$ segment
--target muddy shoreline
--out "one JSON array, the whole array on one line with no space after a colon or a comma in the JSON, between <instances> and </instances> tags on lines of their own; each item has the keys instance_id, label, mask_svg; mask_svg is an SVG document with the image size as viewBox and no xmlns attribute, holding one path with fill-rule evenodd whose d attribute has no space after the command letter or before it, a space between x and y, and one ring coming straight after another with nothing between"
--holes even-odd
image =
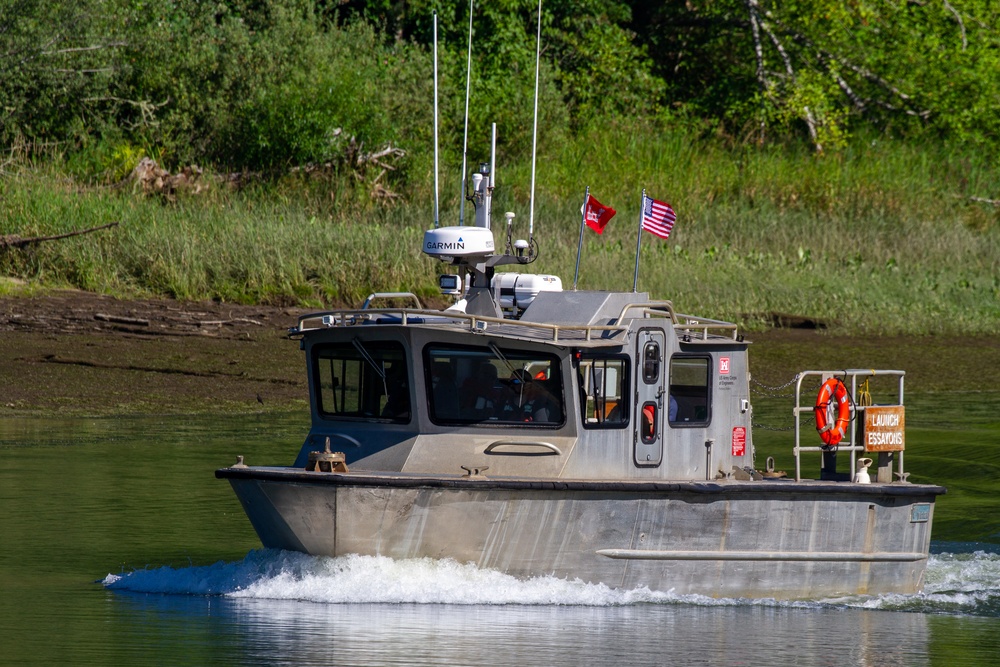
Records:
<instances>
[{"instance_id":1,"label":"muddy shoreline","mask_svg":"<svg viewBox=\"0 0 1000 667\"><path fill-rule=\"evenodd\" d=\"M41 296L0 298L0 415L84 415L286 411L301 409L306 419L308 395L301 352L286 332L306 309L163 300L121 300L91 293L67 290ZM994 337L848 337L813 329L776 329L750 333L752 378L765 385L779 386L804 368L899 368L907 371L906 392L977 391L990 388L983 381L983 372L1000 364L1000 340Z\"/></svg>"},{"instance_id":2,"label":"muddy shoreline","mask_svg":"<svg viewBox=\"0 0 1000 667\"><path fill-rule=\"evenodd\" d=\"M48 414L89 415L281 410L306 406L308 396L298 344L287 337L287 329L295 324L301 309L162 300L121 300L79 291L63 291L39 297L13 297L0 299L0 414Z\"/></svg>"}]
</instances>

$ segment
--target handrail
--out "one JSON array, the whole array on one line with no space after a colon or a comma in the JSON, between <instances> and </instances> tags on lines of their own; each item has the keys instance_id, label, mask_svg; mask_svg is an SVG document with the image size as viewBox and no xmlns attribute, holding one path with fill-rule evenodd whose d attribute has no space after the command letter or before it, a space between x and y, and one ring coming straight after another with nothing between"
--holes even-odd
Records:
<instances>
[{"instance_id":1,"label":"handrail","mask_svg":"<svg viewBox=\"0 0 1000 667\"><path fill-rule=\"evenodd\" d=\"M550 455L548 454L562 455L561 449L551 443L542 441L524 441L504 440L491 442L484 450L484 454L513 455L527 456ZM547 451L537 453L527 452L495 452L496 448L504 446L531 447L543 449Z\"/></svg>"},{"instance_id":2,"label":"handrail","mask_svg":"<svg viewBox=\"0 0 1000 667\"><path fill-rule=\"evenodd\" d=\"M736 324L718 320L682 314L678 314L678 317L685 318L685 322L681 323L675 323L675 328L690 333L700 332L703 340L707 340L711 330L719 330L727 332L727 336L737 341L737 331L738 327Z\"/></svg>"},{"instance_id":3,"label":"handrail","mask_svg":"<svg viewBox=\"0 0 1000 667\"><path fill-rule=\"evenodd\" d=\"M365 300L361 308L363 310L368 310L371 302L376 299L403 298L412 298L416 305L417 310L418 309L424 308L416 295L410 292L386 292L382 293L371 293Z\"/></svg>"},{"instance_id":4,"label":"handrail","mask_svg":"<svg viewBox=\"0 0 1000 667\"><path fill-rule=\"evenodd\" d=\"M677 323L677 317L673 309L673 305L671 301L658 301L654 302L634 303L626 304L622 309L618 317L615 321L620 322L624 321L629 310L638 309L642 309L641 316L645 318L654 315L661 317L665 315L675 324Z\"/></svg>"},{"instance_id":5,"label":"handrail","mask_svg":"<svg viewBox=\"0 0 1000 667\"><path fill-rule=\"evenodd\" d=\"M850 410L851 418L843 440L836 446L837 450L849 451L851 455L850 464L850 474L853 478L856 466L856 453L865 451L864 445L854 443L853 438L858 410L853 397L857 395L858 377L893 376L898 377L897 392L897 404L903 406L903 384L905 371L898 370L854 369L842 369L838 370L808 370L800 372L796 377L795 404L793 409L795 437L794 453L796 468L796 482L801 481L801 465L800 452L829 452L828 448L821 446L800 446L801 426L801 414L814 414L815 405L804 406L800 405L802 384L806 377L819 376L822 382L837 375L850 379ZM903 456L903 452L899 451L899 477L905 480Z\"/></svg>"},{"instance_id":6,"label":"handrail","mask_svg":"<svg viewBox=\"0 0 1000 667\"><path fill-rule=\"evenodd\" d=\"M641 309L640 317L668 317L676 328L689 333L700 331L703 340L707 340L711 330L723 330L735 340L737 336L737 324L708 318L676 313L671 301L656 301L652 302L626 304L622 309L616 321L621 322L625 320L630 310Z\"/></svg>"},{"instance_id":7,"label":"handrail","mask_svg":"<svg viewBox=\"0 0 1000 667\"><path fill-rule=\"evenodd\" d=\"M553 341L560 341L560 332L579 331L584 332L586 341L592 340L594 335L606 332L615 333L625 331L628 326L621 324L600 325L596 324L573 325L569 324L555 324L508 319L489 316L469 314L458 311L444 311L419 308L369 309L358 310L348 309L307 314L298 317L298 325L290 330L290 334L299 334L311 330L344 326L352 326L375 321L380 316L399 318L399 323L404 326L408 326L413 318L434 318L435 323L461 324L467 323L469 332L482 333L492 325L519 327L529 330L547 332Z\"/></svg>"}]
</instances>

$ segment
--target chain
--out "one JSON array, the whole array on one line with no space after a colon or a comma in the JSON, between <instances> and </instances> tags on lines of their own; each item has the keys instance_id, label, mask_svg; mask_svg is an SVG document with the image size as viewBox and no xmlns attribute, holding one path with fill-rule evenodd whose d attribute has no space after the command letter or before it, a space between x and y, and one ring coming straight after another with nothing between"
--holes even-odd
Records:
<instances>
[{"instance_id":1,"label":"chain","mask_svg":"<svg viewBox=\"0 0 1000 667\"><path fill-rule=\"evenodd\" d=\"M750 383L760 389L754 389L753 392L759 394L773 398L790 398L794 397L794 393L778 393L795 383L798 379L800 375L796 374L791 380L781 385L773 386L766 385L758 381L751 375L750 379Z\"/></svg>"},{"instance_id":2,"label":"chain","mask_svg":"<svg viewBox=\"0 0 1000 667\"><path fill-rule=\"evenodd\" d=\"M794 398L795 393L779 393L783 390L797 382L799 378L799 374L797 374L788 381L783 384L776 386L766 385L758 381L751 376L750 381L751 385L755 385L758 389L751 387L752 393L765 396L772 398ZM752 422L752 426L758 429L777 432L786 432L794 430L795 426L789 426L781 427Z\"/></svg>"},{"instance_id":3,"label":"chain","mask_svg":"<svg viewBox=\"0 0 1000 667\"><path fill-rule=\"evenodd\" d=\"M771 426L755 422L751 423L754 428L763 430L779 432L785 432L794 430L794 426L783 427Z\"/></svg>"}]
</instances>

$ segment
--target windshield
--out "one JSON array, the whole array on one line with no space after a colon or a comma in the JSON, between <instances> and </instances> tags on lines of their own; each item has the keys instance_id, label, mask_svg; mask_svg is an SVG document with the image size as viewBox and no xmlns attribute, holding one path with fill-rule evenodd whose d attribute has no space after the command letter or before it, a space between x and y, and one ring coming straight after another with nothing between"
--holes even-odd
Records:
<instances>
[{"instance_id":1,"label":"windshield","mask_svg":"<svg viewBox=\"0 0 1000 667\"><path fill-rule=\"evenodd\" d=\"M431 420L437 423L534 426L557 426L564 423L563 385L557 356L530 351L490 347L429 346L425 351Z\"/></svg>"}]
</instances>

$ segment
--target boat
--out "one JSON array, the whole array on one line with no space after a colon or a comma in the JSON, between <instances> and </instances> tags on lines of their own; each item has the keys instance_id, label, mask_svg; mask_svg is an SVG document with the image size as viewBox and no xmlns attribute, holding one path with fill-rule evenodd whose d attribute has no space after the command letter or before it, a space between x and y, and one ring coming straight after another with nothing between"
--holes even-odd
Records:
<instances>
[{"instance_id":1,"label":"boat","mask_svg":"<svg viewBox=\"0 0 1000 667\"><path fill-rule=\"evenodd\" d=\"M302 315L290 332L304 353L310 398L311 427L292 465L250 467L242 460L215 473L230 483L264 547L332 557L355 554L403 559L451 559L523 578L551 576L607 585L722 598L814 599L848 595L913 594L922 588L936 497L946 492L942 486L912 483L902 465L905 445L904 371L870 369L805 370L797 376L793 409L795 474L785 476L755 460L748 352L750 345L734 323L679 313L671 301L642 292L565 289L559 276L525 272L538 256L534 239L513 240L513 213L494 231L491 214L495 169L484 163L472 177L475 224L429 228L421 251L447 267L438 285L455 302L443 309L425 308L413 293L372 293L361 306ZM801 461L813 455L822 463L820 478L803 479ZM888 383L877 404L867 399L866 380ZM837 454L849 455L848 471L837 471ZM807 442L812 419L822 439ZM822 391L814 403L808 394L818 382Z\"/></svg>"}]
</instances>

